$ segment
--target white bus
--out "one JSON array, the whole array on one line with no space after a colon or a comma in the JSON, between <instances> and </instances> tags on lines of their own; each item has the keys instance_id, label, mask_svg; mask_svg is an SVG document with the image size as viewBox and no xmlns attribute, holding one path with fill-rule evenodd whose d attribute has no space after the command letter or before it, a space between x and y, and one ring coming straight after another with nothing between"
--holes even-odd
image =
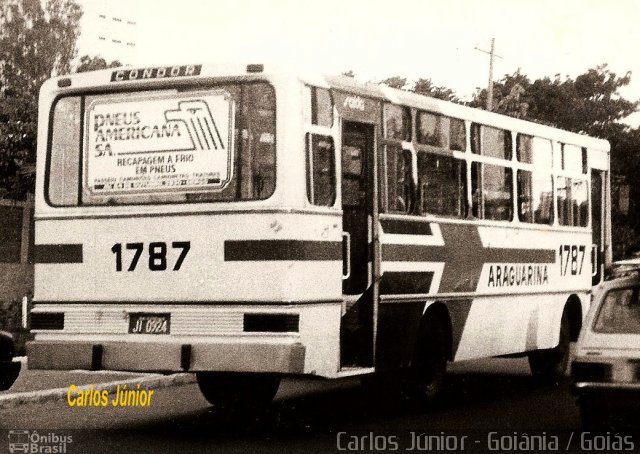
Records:
<instances>
[{"instance_id":1,"label":"white bus","mask_svg":"<svg viewBox=\"0 0 640 454\"><path fill-rule=\"evenodd\" d=\"M203 395L214 404L224 406L241 399L268 403L275 393L281 376L305 375L334 378L401 370L418 391L430 397L440 389L448 362L503 355L528 354L533 373L547 379L559 375L566 361L569 343L577 338L590 298L591 287L600 280L610 253L609 144L605 141L377 85L358 83L351 78L292 74L255 64L237 67L204 65L107 70L51 79L43 85L40 97L35 232L35 285L30 324L36 339L28 346L30 368L195 372Z\"/></svg>"}]
</instances>

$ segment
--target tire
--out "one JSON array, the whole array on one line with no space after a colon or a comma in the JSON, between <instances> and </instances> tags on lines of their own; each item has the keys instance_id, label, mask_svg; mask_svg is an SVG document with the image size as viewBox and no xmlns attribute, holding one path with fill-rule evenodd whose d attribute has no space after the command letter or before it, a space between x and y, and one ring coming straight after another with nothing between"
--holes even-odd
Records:
<instances>
[{"instance_id":1,"label":"tire","mask_svg":"<svg viewBox=\"0 0 640 454\"><path fill-rule=\"evenodd\" d=\"M559 383L567 380L566 373L570 359L570 348L572 336L569 311L566 307L562 315L558 345L555 348L535 351L528 353L528 359L532 375L541 382L546 383Z\"/></svg>"},{"instance_id":2,"label":"tire","mask_svg":"<svg viewBox=\"0 0 640 454\"><path fill-rule=\"evenodd\" d=\"M448 354L448 341L445 327L439 318L432 316L427 318L419 333L417 344L412 363L408 373L408 380L407 380L409 396L427 403L433 402L441 395L444 388Z\"/></svg>"},{"instance_id":3,"label":"tire","mask_svg":"<svg viewBox=\"0 0 640 454\"><path fill-rule=\"evenodd\" d=\"M207 401L217 409L225 411L242 411L267 407L271 402L279 387L280 377L275 375L263 374L252 374L217 372L197 372L196 377L200 390Z\"/></svg>"}]
</instances>

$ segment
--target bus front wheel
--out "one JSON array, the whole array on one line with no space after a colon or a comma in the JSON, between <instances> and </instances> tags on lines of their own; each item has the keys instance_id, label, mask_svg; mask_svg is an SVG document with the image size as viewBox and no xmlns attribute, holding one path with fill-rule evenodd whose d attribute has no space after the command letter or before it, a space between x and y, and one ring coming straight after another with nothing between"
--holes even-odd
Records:
<instances>
[{"instance_id":1,"label":"bus front wheel","mask_svg":"<svg viewBox=\"0 0 640 454\"><path fill-rule=\"evenodd\" d=\"M197 372L196 376L200 391L208 402L218 409L226 411L246 410L248 407L259 408L267 407L271 402L279 387L280 377L275 375L219 372Z\"/></svg>"}]
</instances>

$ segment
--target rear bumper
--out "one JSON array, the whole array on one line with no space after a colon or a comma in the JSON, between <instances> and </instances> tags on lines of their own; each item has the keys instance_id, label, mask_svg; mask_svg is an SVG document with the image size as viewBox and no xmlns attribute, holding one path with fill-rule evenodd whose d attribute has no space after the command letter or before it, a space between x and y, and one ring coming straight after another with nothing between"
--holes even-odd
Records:
<instances>
[{"instance_id":1,"label":"rear bumper","mask_svg":"<svg viewBox=\"0 0 640 454\"><path fill-rule=\"evenodd\" d=\"M604 408L608 408L621 410L626 409L636 411L640 409L640 383L604 382L578 382L573 384L573 393L578 397L578 402L591 404Z\"/></svg>"},{"instance_id":2,"label":"rear bumper","mask_svg":"<svg viewBox=\"0 0 640 454\"><path fill-rule=\"evenodd\" d=\"M27 343L27 353L30 369L48 369L69 370L73 369L141 371L150 372L186 372L209 371L248 372L259 372L289 374L302 374L304 370L305 356L305 347L300 343L226 343L218 342L185 344L153 342L95 342L73 341L35 341Z\"/></svg>"}]
</instances>

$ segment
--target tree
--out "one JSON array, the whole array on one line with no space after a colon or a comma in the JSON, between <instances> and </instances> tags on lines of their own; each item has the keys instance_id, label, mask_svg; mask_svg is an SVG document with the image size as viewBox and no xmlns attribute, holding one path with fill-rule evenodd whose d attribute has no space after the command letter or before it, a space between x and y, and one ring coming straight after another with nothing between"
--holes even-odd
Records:
<instances>
[{"instance_id":1,"label":"tree","mask_svg":"<svg viewBox=\"0 0 640 454\"><path fill-rule=\"evenodd\" d=\"M463 103L455 93L454 91L448 88L434 85L430 78L420 78L415 83L411 91L428 96L457 103Z\"/></svg>"},{"instance_id":2,"label":"tree","mask_svg":"<svg viewBox=\"0 0 640 454\"><path fill-rule=\"evenodd\" d=\"M37 0L18 0L9 4L5 0L1 0L0 7L0 196L20 199L33 189L37 123L37 97L40 86L46 79L56 75L68 73L75 53L75 45L79 32L79 22L83 10L72 0L47 0L44 4Z\"/></svg>"},{"instance_id":3,"label":"tree","mask_svg":"<svg viewBox=\"0 0 640 454\"><path fill-rule=\"evenodd\" d=\"M404 89L407 84L407 78L400 77L398 76L393 76L395 77L390 77L383 80L379 82L379 84L383 84L388 86L392 88L400 89Z\"/></svg>"},{"instance_id":4,"label":"tree","mask_svg":"<svg viewBox=\"0 0 640 454\"><path fill-rule=\"evenodd\" d=\"M122 66L122 64L117 60L112 61L111 63L107 63L105 59L99 56L95 56L91 57L86 55L80 58L79 66L75 69L77 73L97 70L109 68L113 68Z\"/></svg>"},{"instance_id":5,"label":"tree","mask_svg":"<svg viewBox=\"0 0 640 454\"><path fill-rule=\"evenodd\" d=\"M619 89L629 84L631 75L627 73L620 77L603 64L580 75L573 79L556 75L553 79L546 77L532 82L519 71L511 75L505 75L503 79L494 82L494 103L496 112L519 117L575 132L606 138L617 133L619 128L615 123L637 110L638 103L626 100L619 94ZM471 106L483 108L486 104L486 88L475 93Z\"/></svg>"}]
</instances>

